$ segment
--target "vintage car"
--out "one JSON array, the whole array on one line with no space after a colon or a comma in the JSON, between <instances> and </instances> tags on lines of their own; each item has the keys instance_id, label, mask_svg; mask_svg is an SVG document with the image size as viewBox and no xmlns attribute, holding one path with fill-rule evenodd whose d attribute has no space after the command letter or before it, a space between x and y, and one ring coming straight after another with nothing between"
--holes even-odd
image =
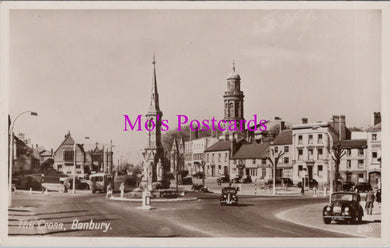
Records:
<instances>
[{"instance_id":1,"label":"vintage car","mask_svg":"<svg viewBox=\"0 0 390 248\"><path fill-rule=\"evenodd\" d=\"M98 191L102 192L106 192L108 184L111 184L112 189L114 192L115 188L113 182L113 176L107 173L97 173L95 174L91 174L89 177L89 185L92 192L93 193L97 192Z\"/></svg>"},{"instance_id":2,"label":"vintage car","mask_svg":"<svg viewBox=\"0 0 390 248\"><path fill-rule=\"evenodd\" d=\"M219 184L224 183L228 183L230 182L230 178L229 175L226 175L225 174L221 175L218 179L217 177L217 183Z\"/></svg>"},{"instance_id":3,"label":"vintage car","mask_svg":"<svg viewBox=\"0 0 390 248\"><path fill-rule=\"evenodd\" d=\"M237 191L238 191L237 188L231 187L226 187L222 189L222 194L220 199L220 203L222 206L225 205L236 205L238 204Z\"/></svg>"},{"instance_id":4,"label":"vintage car","mask_svg":"<svg viewBox=\"0 0 390 248\"><path fill-rule=\"evenodd\" d=\"M360 196L358 193L346 192L339 192L331 194L331 203L323 208L323 222L326 224L330 224L332 220L339 221L345 221L348 223L356 223L356 222L360 223L362 219L363 215L363 209L360 204Z\"/></svg>"},{"instance_id":5,"label":"vintage car","mask_svg":"<svg viewBox=\"0 0 390 248\"><path fill-rule=\"evenodd\" d=\"M367 192L372 191L372 189L371 185L367 182L358 182L355 186L353 190L358 193L361 192Z\"/></svg>"}]
</instances>

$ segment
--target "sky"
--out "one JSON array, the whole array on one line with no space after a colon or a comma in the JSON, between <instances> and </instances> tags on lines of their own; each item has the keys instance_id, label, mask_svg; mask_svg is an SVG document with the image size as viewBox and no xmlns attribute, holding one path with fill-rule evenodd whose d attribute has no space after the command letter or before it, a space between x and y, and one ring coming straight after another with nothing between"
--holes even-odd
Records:
<instances>
[{"instance_id":1,"label":"sky","mask_svg":"<svg viewBox=\"0 0 390 248\"><path fill-rule=\"evenodd\" d=\"M144 146L147 133L134 131L124 132L124 114L133 118L148 111L152 84L152 57L155 52L160 107L172 130L177 122L176 115L185 114L191 119L221 119L223 115L223 94L227 87L226 78L231 73L233 59L241 79L241 89L244 93L244 112L247 120L255 114L262 119L269 119L278 116L291 123L299 123L302 117L307 117L309 122L328 121L333 114L346 114L347 126L367 127L372 124L373 112L381 112L381 10L10 10L10 64L9 111L13 119L21 111L30 110L38 112L39 117L23 116L15 125L16 133L23 132L32 142L48 149L58 147L69 129L73 138L83 143L108 143L112 139L116 158L126 157L131 161ZM83 141L84 136L89 136L91 140Z\"/></svg>"}]
</instances>

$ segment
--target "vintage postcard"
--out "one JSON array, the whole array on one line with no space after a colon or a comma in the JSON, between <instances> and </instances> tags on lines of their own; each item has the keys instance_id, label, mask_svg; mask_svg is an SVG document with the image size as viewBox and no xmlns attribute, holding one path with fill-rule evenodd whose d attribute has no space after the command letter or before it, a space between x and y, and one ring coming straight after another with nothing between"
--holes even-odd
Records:
<instances>
[{"instance_id":1,"label":"vintage postcard","mask_svg":"<svg viewBox=\"0 0 390 248\"><path fill-rule=\"evenodd\" d=\"M333 246L389 246L389 182L384 179L389 176L389 128L389 56L390 4L386 2L64 2L3 2L1 6L1 186L1 246L184 246L188 247Z\"/></svg>"}]
</instances>

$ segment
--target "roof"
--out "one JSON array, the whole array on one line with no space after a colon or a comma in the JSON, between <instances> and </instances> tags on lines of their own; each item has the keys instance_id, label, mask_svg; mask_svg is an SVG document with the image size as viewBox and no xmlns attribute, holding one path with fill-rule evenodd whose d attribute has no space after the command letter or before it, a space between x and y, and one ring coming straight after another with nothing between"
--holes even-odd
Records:
<instances>
[{"instance_id":1,"label":"roof","mask_svg":"<svg viewBox=\"0 0 390 248\"><path fill-rule=\"evenodd\" d=\"M381 123L379 123L366 129L367 132L374 132L381 131Z\"/></svg>"},{"instance_id":2,"label":"roof","mask_svg":"<svg viewBox=\"0 0 390 248\"><path fill-rule=\"evenodd\" d=\"M340 143L342 148L366 148L367 146L367 140L363 139L357 139L355 140L343 140L338 143Z\"/></svg>"},{"instance_id":3,"label":"roof","mask_svg":"<svg viewBox=\"0 0 390 248\"><path fill-rule=\"evenodd\" d=\"M292 143L292 130L285 130L283 131L277 135L273 143L275 145L291 145Z\"/></svg>"},{"instance_id":4,"label":"roof","mask_svg":"<svg viewBox=\"0 0 390 248\"><path fill-rule=\"evenodd\" d=\"M235 159L257 159L266 158L265 152L270 143L258 143L255 142L247 144L242 144L238 151L234 154L232 158Z\"/></svg>"},{"instance_id":5,"label":"roof","mask_svg":"<svg viewBox=\"0 0 390 248\"><path fill-rule=\"evenodd\" d=\"M231 146L231 141L229 140L221 140L219 141L205 150L205 152L219 151L223 151L230 150Z\"/></svg>"}]
</instances>

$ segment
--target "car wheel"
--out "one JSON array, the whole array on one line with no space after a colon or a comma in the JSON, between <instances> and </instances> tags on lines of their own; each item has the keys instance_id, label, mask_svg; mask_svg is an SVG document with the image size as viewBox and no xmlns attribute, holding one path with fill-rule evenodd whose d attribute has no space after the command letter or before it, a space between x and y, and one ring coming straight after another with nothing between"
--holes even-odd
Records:
<instances>
[{"instance_id":1,"label":"car wheel","mask_svg":"<svg viewBox=\"0 0 390 248\"><path fill-rule=\"evenodd\" d=\"M331 223L331 219L329 218L323 218L323 222L326 224L330 224Z\"/></svg>"},{"instance_id":2,"label":"car wheel","mask_svg":"<svg viewBox=\"0 0 390 248\"><path fill-rule=\"evenodd\" d=\"M94 190L92 190L92 194L95 194L96 191Z\"/></svg>"}]
</instances>

